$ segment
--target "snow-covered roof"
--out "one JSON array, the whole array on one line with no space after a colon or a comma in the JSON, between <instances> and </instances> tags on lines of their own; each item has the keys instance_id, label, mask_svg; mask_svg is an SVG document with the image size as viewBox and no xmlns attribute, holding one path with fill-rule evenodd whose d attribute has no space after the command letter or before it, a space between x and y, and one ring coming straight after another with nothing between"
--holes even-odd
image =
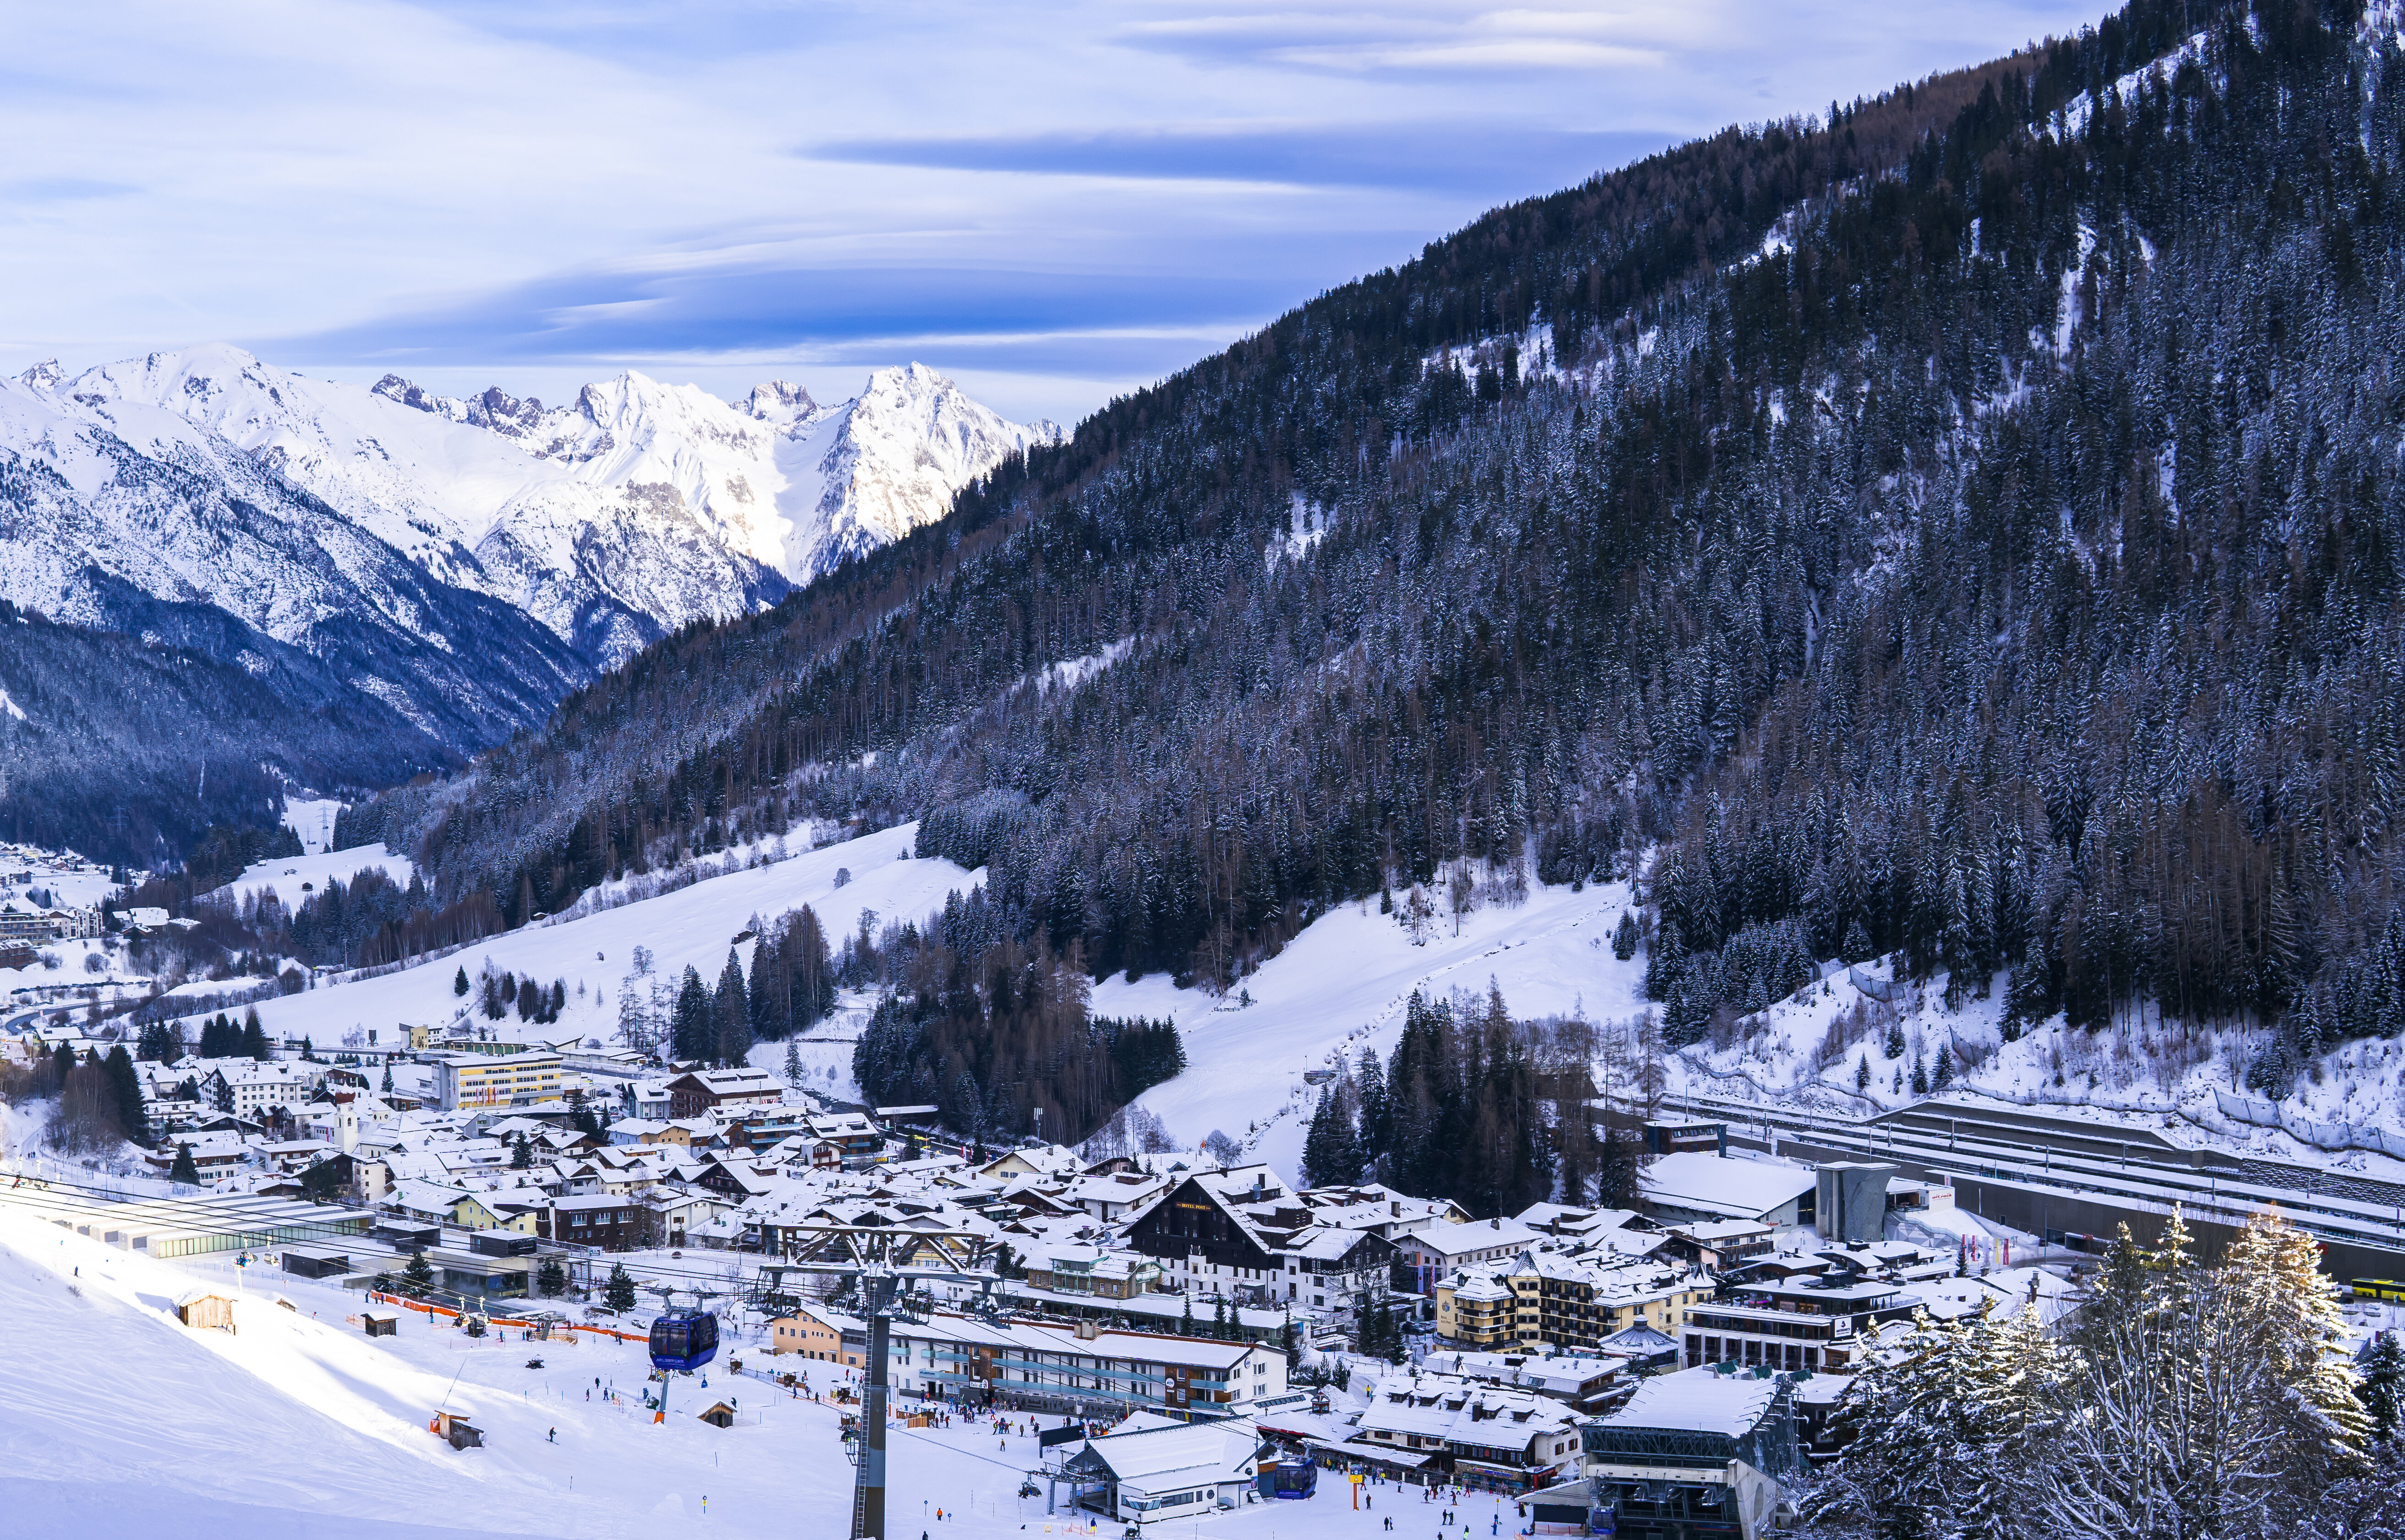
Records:
<instances>
[{"instance_id":1,"label":"snow-covered roof","mask_svg":"<svg viewBox=\"0 0 2405 1540\"><path fill-rule=\"evenodd\" d=\"M1546 1238L1542 1234L1515 1219L1494 1219L1462 1223L1438 1223L1419 1231L1399 1243L1408 1249L1415 1249L1442 1258L1513 1249Z\"/></svg>"},{"instance_id":2,"label":"snow-covered roof","mask_svg":"<svg viewBox=\"0 0 2405 1540\"><path fill-rule=\"evenodd\" d=\"M1240 1478L1248 1473L1259 1442L1257 1429L1248 1421L1235 1421L1159 1425L1109 1434L1088 1441L1080 1452L1103 1462L1121 1483L1147 1492L1184 1481L1201 1482Z\"/></svg>"},{"instance_id":3,"label":"snow-covered roof","mask_svg":"<svg viewBox=\"0 0 2405 1540\"><path fill-rule=\"evenodd\" d=\"M1817 1177L1810 1168L1784 1161L1759 1160L1695 1152L1675 1152L1660 1157L1639 1174L1639 1188L1649 1205L1755 1221L1812 1190Z\"/></svg>"},{"instance_id":4,"label":"snow-covered roof","mask_svg":"<svg viewBox=\"0 0 2405 1540\"><path fill-rule=\"evenodd\" d=\"M1626 1404L1599 1420L1603 1426L1704 1432L1734 1438L1742 1436L1761 1421L1777 1393L1778 1379L1720 1375L1706 1367L1662 1375L1643 1380Z\"/></svg>"}]
</instances>

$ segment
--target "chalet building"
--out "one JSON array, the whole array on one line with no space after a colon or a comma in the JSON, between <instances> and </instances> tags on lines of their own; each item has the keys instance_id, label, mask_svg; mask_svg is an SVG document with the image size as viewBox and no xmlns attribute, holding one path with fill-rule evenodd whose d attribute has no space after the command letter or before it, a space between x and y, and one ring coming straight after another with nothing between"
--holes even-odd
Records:
<instances>
[{"instance_id":1,"label":"chalet building","mask_svg":"<svg viewBox=\"0 0 2405 1540\"><path fill-rule=\"evenodd\" d=\"M199 1083L203 1102L242 1117L253 1116L271 1107L302 1109L315 1099L315 1093L324 1074L324 1067L301 1061L278 1061L260 1063L245 1059L207 1061L217 1065Z\"/></svg>"},{"instance_id":2,"label":"chalet building","mask_svg":"<svg viewBox=\"0 0 2405 1540\"><path fill-rule=\"evenodd\" d=\"M815 1141L831 1143L837 1147L846 1160L872 1159L883 1151L884 1134L871 1119L862 1113L822 1113L810 1115L804 1123L803 1135Z\"/></svg>"},{"instance_id":3,"label":"chalet building","mask_svg":"<svg viewBox=\"0 0 2405 1540\"><path fill-rule=\"evenodd\" d=\"M1103 1328L1090 1321L1067 1328L1025 1321L992 1322L940 1311L919 1322L898 1321L893 1328L892 1381L902 1392L1010 1396L1020 1406L1173 1410L1191 1414L1247 1417L1263 1402L1286 1395L1286 1357L1274 1343L1231 1342Z\"/></svg>"},{"instance_id":4,"label":"chalet building","mask_svg":"<svg viewBox=\"0 0 2405 1540\"><path fill-rule=\"evenodd\" d=\"M1624 1407L1584 1426L1582 1436L1583 1506L1611 1516L1611 1533L1660 1535L1665 1540L1766 1540L1785 1494L1781 1482L1804 1464L1797 1434L1793 1385L1766 1369L1738 1375L1692 1369L1646 1379Z\"/></svg>"},{"instance_id":5,"label":"chalet building","mask_svg":"<svg viewBox=\"0 0 2405 1540\"><path fill-rule=\"evenodd\" d=\"M1387 1297L1396 1245L1373 1233L1328 1227L1263 1165L1188 1176L1127 1229L1128 1247L1160 1263L1164 1282L1248 1304L1357 1314Z\"/></svg>"},{"instance_id":6,"label":"chalet building","mask_svg":"<svg viewBox=\"0 0 2405 1540\"><path fill-rule=\"evenodd\" d=\"M1137 1254L1076 1244L1055 1243L1028 1257L1025 1281L1031 1289L1111 1299L1132 1298L1148 1292L1160 1275L1158 1265L1152 1259Z\"/></svg>"},{"instance_id":7,"label":"chalet building","mask_svg":"<svg viewBox=\"0 0 2405 1540\"><path fill-rule=\"evenodd\" d=\"M1551 1252L1529 1250L1512 1260L1462 1269L1437 1283L1435 1320L1440 1339L1471 1349L1596 1349L1617 1334L1638 1327L1649 1327L1673 1336L1713 1293L1712 1280L1693 1270L1667 1268L1648 1260L1609 1267Z\"/></svg>"},{"instance_id":8,"label":"chalet building","mask_svg":"<svg viewBox=\"0 0 2405 1540\"><path fill-rule=\"evenodd\" d=\"M1390 1376L1377 1386L1350 1442L1387 1452L1386 1464L1400 1464L1391 1455L1420 1456L1426 1468L1493 1489L1514 1491L1550 1484L1554 1475L1574 1465L1580 1447L1577 1411L1529 1388L1490 1385L1450 1375L1414 1372Z\"/></svg>"},{"instance_id":9,"label":"chalet building","mask_svg":"<svg viewBox=\"0 0 2405 1540\"><path fill-rule=\"evenodd\" d=\"M1692 1222L1669 1227L1667 1252L1716 1273L1725 1273L1773 1252L1777 1229L1772 1224L1738 1220Z\"/></svg>"},{"instance_id":10,"label":"chalet building","mask_svg":"<svg viewBox=\"0 0 2405 1540\"><path fill-rule=\"evenodd\" d=\"M1399 1240L1399 1263L1414 1276L1418 1293L1430 1294L1437 1279L1462 1267L1512 1258L1541 1236L1517 1220L1493 1219L1482 1222L1434 1224Z\"/></svg>"},{"instance_id":11,"label":"chalet building","mask_svg":"<svg viewBox=\"0 0 2405 1540\"><path fill-rule=\"evenodd\" d=\"M808 1359L855 1368L861 1367L867 1331L858 1319L816 1306L799 1307L770 1321L770 1349L775 1355L796 1354Z\"/></svg>"},{"instance_id":12,"label":"chalet building","mask_svg":"<svg viewBox=\"0 0 2405 1540\"><path fill-rule=\"evenodd\" d=\"M737 1111L757 1107L779 1107L784 1100L784 1088L768 1071L753 1068L689 1071L668 1081L669 1119L674 1120L696 1118L723 1109Z\"/></svg>"},{"instance_id":13,"label":"chalet building","mask_svg":"<svg viewBox=\"0 0 2405 1540\"><path fill-rule=\"evenodd\" d=\"M637 1244L644 1222L642 1207L630 1197L598 1194L557 1197L540 1216L536 1234L544 1239L615 1251L628 1250Z\"/></svg>"},{"instance_id":14,"label":"chalet building","mask_svg":"<svg viewBox=\"0 0 2405 1540\"><path fill-rule=\"evenodd\" d=\"M1088 1440L1064 1460L1062 1472L1080 1496L1080 1505L1133 1527L1179 1519L1197 1519L1239 1507L1250 1494L1263 1450L1258 1437L1249 1431L1218 1421L1133 1428Z\"/></svg>"}]
</instances>

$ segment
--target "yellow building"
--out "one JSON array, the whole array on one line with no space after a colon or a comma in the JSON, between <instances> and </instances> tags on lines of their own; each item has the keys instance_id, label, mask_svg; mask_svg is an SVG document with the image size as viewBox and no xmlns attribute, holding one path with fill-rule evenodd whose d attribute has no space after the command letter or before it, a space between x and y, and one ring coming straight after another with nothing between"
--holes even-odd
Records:
<instances>
[{"instance_id":1,"label":"yellow building","mask_svg":"<svg viewBox=\"0 0 2405 1540\"><path fill-rule=\"evenodd\" d=\"M1601 1266L1549 1253L1530 1251L1509 1264L1457 1271L1436 1286L1436 1327L1442 1339L1481 1349L1589 1348L1638 1324L1675 1336L1694 1307L1711 1299L1711 1284L1698 1273L1667 1274L1659 1264L1644 1263L1624 1267Z\"/></svg>"},{"instance_id":2,"label":"yellow building","mask_svg":"<svg viewBox=\"0 0 2405 1540\"><path fill-rule=\"evenodd\" d=\"M770 1347L773 1354L799 1354L809 1359L859 1368L861 1328L848 1317L834 1315L826 1321L809 1309L798 1309L770 1321ZM847 1323L853 1326L852 1339L848 1341L843 1327Z\"/></svg>"},{"instance_id":3,"label":"yellow building","mask_svg":"<svg viewBox=\"0 0 2405 1540\"><path fill-rule=\"evenodd\" d=\"M445 1111L464 1108L523 1105L557 1098L562 1091L562 1056L555 1052L530 1052L500 1056L468 1053L447 1054L434 1060L436 1104Z\"/></svg>"}]
</instances>

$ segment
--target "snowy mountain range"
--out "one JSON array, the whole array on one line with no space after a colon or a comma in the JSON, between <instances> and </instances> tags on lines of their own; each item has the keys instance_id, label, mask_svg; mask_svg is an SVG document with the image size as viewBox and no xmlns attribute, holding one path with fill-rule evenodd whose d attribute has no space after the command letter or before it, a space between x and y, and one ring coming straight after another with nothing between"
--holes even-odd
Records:
<instances>
[{"instance_id":1,"label":"snowy mountain range","mask_svg":"<svg viewBox=\"0 0 2405 1540\"><path fill-rule=\"evenodd\" d=\"M921 364L877 371L854 399L823 407L800 387L774 380L730 403L626 371L556 408L491 389L469 400L436 396L393 375L368 389L304 378L227 346L209 344L67 374L50 362L0 382L0 600L40 617L40 628L0 628L0 685L17 710L0 723L0 805L36 797L46 816L91 801L48 835L89 842L94 816L119 833L156 828L172 845L259 794L251 781L364 788L452 763L542 720L565 694L683 624L756 611L831 568L942 516L959 487L1058 429L1009 423Z\"/></svg>"},{"instance_id":2,"label":"snowy mountain range","mask_svg":"<svg viewBox=\"0 0 2405 1540\"><path fill-rule=\"evenodd\" d=\"M876 371L859 396L829 408L790 382L769 381L733 403L629 371L583 389L571 404L554 408L493 389L469 399L434 395L394 374L369 389L305 378L215 344L152 355L66 376L46 364L19 379L26 412L64 417L67 433L101 429L145 454L244 461L233 479L275 478L319 500L341 520L397 551L435 580L499 599L531 616L595 665L606 668L687 621L746 612L943 514L960 486L1058 429L1008 423L922 364ZM40 459L42 436L9 433L0 448ZM71 558L73 543L52 542L49 561Z\"/></svg>"}]
</instances>

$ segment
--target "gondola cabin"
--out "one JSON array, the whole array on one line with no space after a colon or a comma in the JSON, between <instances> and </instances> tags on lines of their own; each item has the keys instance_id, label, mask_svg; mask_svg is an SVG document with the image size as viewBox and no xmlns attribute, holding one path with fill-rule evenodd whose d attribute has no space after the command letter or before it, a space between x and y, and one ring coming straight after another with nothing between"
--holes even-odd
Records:
<instances>
[{"instance_id":1,"label":"gondola cabin","mask_svg":"<svg viewBox=\"0 0 2405 1540\"><path fill-rule=\"evenodd\" d=\"M1306 1458L1280 1463L1262 1472L1263 1483L1273 1499L1303 1500L1312 1497L1315 1490L1319 1468Z\"/></svg>"},{"instance_id":2,"label":"gondola cabin","mask_svg":"<svg viewBox=\"0 0 2405 1540\"><path fill-rule=\"evenodd\" d=\"M654 1321L649 1334L649 1352L653 1367L663 1371L690 1372L710 1363L715 1357L720 1334L715 1315L699 1309L681 1308L665 1312Z\"/></svg>"}]
</instances>

